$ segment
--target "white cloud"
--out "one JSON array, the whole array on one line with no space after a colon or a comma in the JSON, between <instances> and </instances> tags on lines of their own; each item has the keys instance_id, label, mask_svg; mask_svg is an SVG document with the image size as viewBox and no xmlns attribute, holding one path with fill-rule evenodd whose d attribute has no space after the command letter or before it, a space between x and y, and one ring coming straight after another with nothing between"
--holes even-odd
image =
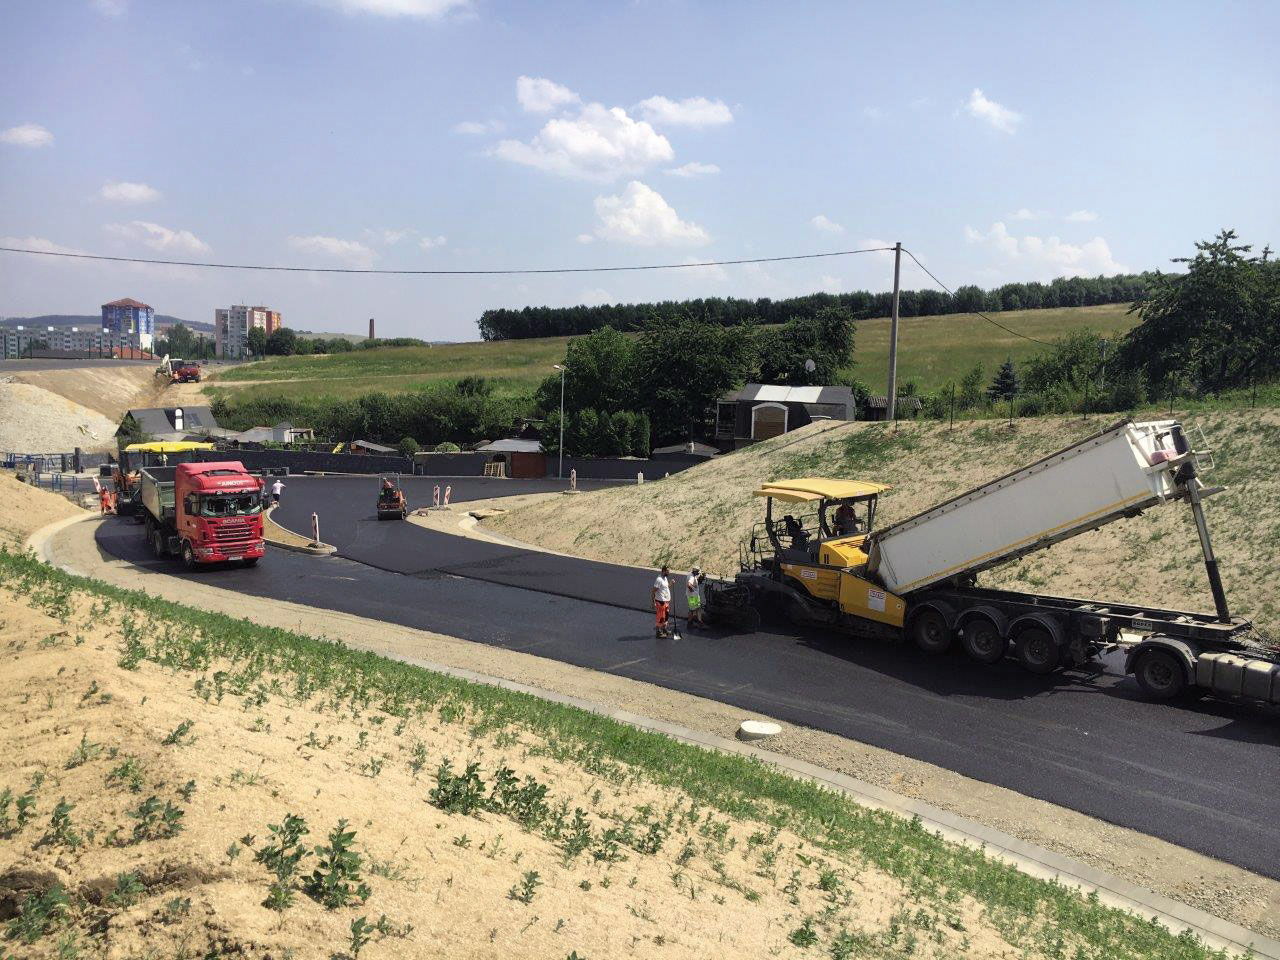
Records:
<instances>
[{"instance_id":1,"label":"white cloud","mask_svg":"<svg viewBox=\"0 0 1280 960\"><path fill-rule=\"evenodd\" d=\"M844 285L843 281L836 277L824 274L820 278L820 286L822 290L833 293L841 291Z\"/></svg>"},{"instance_id":2,"label":"white cloud","mask_svg":"<svg viewBox=\"0 0 1280 960\"><path fill-rule=\"evenodd\" d=\"M576 239L581 244L589 244L594 243L596 239L594 235L586 233L580 233Z\"/></svg>"},{"instance_id":3,"label":"white cloud","mask_svg":"<svg viewBox=\"0 0 1280 960\"><path fill-rule=\"evenodd\" d=\"M819 214L811 218L810 222L812 226L822 232L834 234L841 234L845 232L844 226L831 220L823 214Z\"/></svg>"},{"instance_id":4,"label":"white cloud","mask_svg":"<svg viewBox=\"0 0 1280 960\"><path fill-rule=\"evenodd\" d=\"M654 190L641 182L632 180L620 196L598 196L595 201L595 210L601 221L595 232L596 237L602 240L643 246L666 245L702 245L708 243L710 238L705 230L696 224L681 220L674 209Z\"/></svg>"},{"instance_id":5,"label":"white cloud","mask_svg":"<svg viewBox=\"0 0 1280 960\"><path fill-rule=\"evenodd\" d=\"M862 113L865 118L874 121L879 121L885 117L885 112L882 108L875 106L867 106L862 109Z\"/></svg>"},{"instance_id":6,"label":"white cloud","mask_svg":"<svg viewBox=\"0 0 1280 960\"><path fill-rule=\"evenodd\" d=\"M1060 276L1090 276L1128 272L1128 268L1115 260L1105 239L1099 236L1081 244L1066 243L1057 237L1013 236L1003 222L995 222L986 233L966 226L965 236L968 243L992 248L1010 266L1016 266L1021 278L1048 278Z\"/></svg>"},{"instance_id":7,"label":"white cloud","mask_svg":"<svg viewBox=\"0 0 1280 960\"><path fill-rule=\"evenodd\" d=\"M491 152L500 158L567 177L607 182L620 176L638 174L653 164L667 162L675 157L670 142L646 122L634 120L621 108L607 108L597 103L589 103L576 117L550 119L530 142L503 139Z\"/></svg>"},{"instance_id":8,"label":"white cloud","mask_svg":"<svg viewBox=\"0 0 1280 960\"><path fill-rule=\"evenodd\" d=\"M979 88L974 88L965 107L970 115L986 123L996 130L1013 135L1022 119L1022 115L986 97Z\"/></svg>"},{"instance_id":9,"label":"white cloud","mask_svg":"<svg viewBox=\"0 0 1280 960\"><path fill-rule=\"evenodd\" d=\"M188 230L174 230L152 222L136 220L128 223L107 225L106 230L110 233L125 239L140 242L155 251L168 254L199 254L208 252L210 247Z\"/></svg>"},{"instance_id":10,"label":"white cloud","mask_svg":"<svg viewBox=\"0 0 1280 960\"><path fill-rule=\"evenodd\" d=\"M361 242L319 235L295 236L288 237L288 244L294 249L304 253L315 254L339 261L352 268L361 269L369 269L375 258L375 252Z\"/></svg>"},{"instance_id":11,"label":"white cloud","mask_svg":"<svg viewBox=\"0 0 1280 960\"><path fill-rule=\"evenodd\" d=\"M104 16L114 17L118 17L127 12L128 6L128 0L91 0L91 6Z\"/></svg>"},{"instance_id":12,"label":"white cloud","mask_svg":"<svg viewBox=\"0 0 1280 960\"><path fill-rule=\"evenodd\" d=\"M0 245L7 247L13 247L25 249L36 250L47 253L84 253L85 251L75 248L61 245L47 239L33 236L21 237L5 236L0 238Z\"/></svg>"},{"instance_id":13,"label":"white cloud","mask_svg":"<svg viewBox=\"0 0 1280 960\"><path fill-rule=\"evenodd\" d=\"M516 86L517 100L525 111L535 113L547 113L561 106L579 102L579 96L567 87L545 78L534 78L522 75L517 80Z\"/></svg>"},{"instance_id":14,"label":"white cloud","mask_svg":"<svg viewBox=\"0 0 1280 960\"><path fill-rule=\"evenodd\" d=\"M452 129L454 133L466 135L480 135L499 132L503 129L503 122L496 120L488 121L463 121L454 125Z\"/></svg>"},{"instance_id":15,"label":"white cloud","mask_svg":"<svg viewBox=\"0 0 1280 960\"><path fill-rule=\"evenodd\" d=\"M322 6L339 10L349 15L366 14L387 17L401 17L421 19L438 19L455 10L464 11L469 7L469 0L302 0L314 6Z\"/></svg>"},{"instance_id":16,"label":"white cloud","mask_svg":"<svg viewBox=\"0 0 1280 960\"><path fill-rule=\"evenodd\" d=\"M1085 209L1081 209L1068 214L1064 219L1069 222L1092 222L1098 220L1098 214L1093 211Z\"/></svg>"},{"instance_id":17,"label":"white cloud","mask_svg":"<svg viewBox=\"0 0 1280 960\"><path fill-rule=\"evenodd\" d=\"M447 244L447 238L441 234L436 236L424 236L420 239L419 244L420 248L425 251L444 246Z\"/></svg>"},{"instance_id":18,"label":"white cloud","mask_svg":"<svg viewBox=\"0 0 1280 960\"><path fill-rule=\"evenodd\" d=\"M654 96L640 102L638 109L645 119L657 125L680 126L697 128L727 124L733 122L733 115L729 107L720 100L711 100L704 97L692 97L676 102L664 96Z\"/></svg>"},{"instance_id":19,"label":"white cloud","mask_svg":"<svg viewBox=\"0 0 1280 960\"><path fill-rule=\"evenodd\" d=\"M1025 207L1023 207L1008 215L1008 219L1016 221L1032 221L1046 218L1051 215L1047 211L1035 210Z\"/></svg>"},{"instance_id":20,"label":"white cloud","mask_svg":"<svg viewBox=\"0 0 1280 960\"><path fill-rule=\"evenodd\" d=\"M35 148L52 145L54 138L53 134L41 125L26 123L0 131L0 142L18 146Z\"/></svg>"},{"instance_id":21,"label":"white cloud","mask_svg":"<svg viewBox=\"0 0 1280 960\"><path fill-rule=\"evenodd\" d=\"M669 175L685 178L692 178L719 174L721 170L718 165L693 161L678 167L666 169L664 172Z\"/></svg>"},{"instance_id":22,"label":"white cloud","mask_svg":"<svg viewBox=\"0 0 1280 960\"><path fill-rule=\"evenodd\" d=\"M580 302L582 305L591 306L607 304L614 302L614 298L608 291L601 288L589 288L583 290L580 295Z\"/></svg>"},{"instance_id":23,"label":"white cloud","mask_svg":"<svg viewBox=\"0 0 1280 960\"><path fill-rule=\"evenodd\" d=\"M109 201L127 203L145 203L157 201L161 198L161 192L146 184L135 182L107 182L101 188L99 194L101 198Z\"/></svg>"},{"instance_id":24,"label":"white cloud","mask_svg":"<svg viewBox=\"0 0 1280 960\"><path fill-rule=\"evenodd\" d=\"M401 229L383 229L376 235L380 235L382 242L388 245L395 245L407 237L417 232L411 228L405 228ZM373 231L365 231L369 234L373 234Z\"/></svg>"}]
</instances>

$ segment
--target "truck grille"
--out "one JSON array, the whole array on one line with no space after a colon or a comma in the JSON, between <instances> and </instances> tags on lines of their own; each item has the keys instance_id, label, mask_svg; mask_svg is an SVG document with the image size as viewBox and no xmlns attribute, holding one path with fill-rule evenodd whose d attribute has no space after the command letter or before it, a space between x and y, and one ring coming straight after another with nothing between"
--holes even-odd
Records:
<instances>
[{"instance_id":1,"label":"truck grille","mask_svg":"<svg viewBox=\"0 0 1280 960\"><path fill-rule=\"evenodd\" d=\"M255 541L257 537L250 525L242 526L218 527L214 529L214 538L217 543L224 546L238 546L247 545Z\"/></svg>"}]
</instances>

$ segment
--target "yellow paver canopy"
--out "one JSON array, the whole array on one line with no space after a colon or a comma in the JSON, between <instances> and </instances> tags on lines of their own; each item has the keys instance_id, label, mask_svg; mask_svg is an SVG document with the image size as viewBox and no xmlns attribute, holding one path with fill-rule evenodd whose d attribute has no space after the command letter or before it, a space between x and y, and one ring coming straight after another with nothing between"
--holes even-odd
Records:
<instances>
[{"instance_id":1,"label":"yellow paver canopy","mask_svg":"<svg viewBox=\"0 0 1280 960\"><path fill-rule=\"evenodd\" d=\"M180 453L195 450L210 450L215 449L215 444L207 442L182 441L178 442L156 442L134 443L125 447L125 453L152 453L163 454Z\"/></svg>"},{"instance_id":2,"label":"yellow paver canopy","mask_svg":"<svg viewBox=\"0 0 1280 960\"><path fill-rule=\"evenodd\" d=\"M865 481L818 478L802 478L798 479L774 481L763 485L754 494L758 497L770 497L785 502L803 502L826 499L832 500L870 498L890 489L888 485Z\"/></svg>"}]
</instances>

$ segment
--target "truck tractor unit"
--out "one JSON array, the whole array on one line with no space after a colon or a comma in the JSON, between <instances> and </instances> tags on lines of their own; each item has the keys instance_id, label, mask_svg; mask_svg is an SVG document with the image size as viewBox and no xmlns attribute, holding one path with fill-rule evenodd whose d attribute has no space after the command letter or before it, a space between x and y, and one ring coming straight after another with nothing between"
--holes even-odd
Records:
<instances>
[{"instance_id":1,"label":"truck tractor unit","mask_svg":"<svg viewBox=\"0 0 1280 960\"><path fill-rule=\"evenodd\" d=\"M754 492L765 501L765 515L741 550L740 571L733 582L708 583L707 610L712 620L748 626L755 612L777 612L796 622L872 637L907 638L926 653L939 654L958 646L969 658L990 665L1011 655L1030 672L1042 674L1087 662L1105 651L1123 650L1126 670L1151 699L1171 699L1193 688L1280 705L1280 650L1258 640L1250 622L1230 614L1209 534L1202 502L1223 489L1206 487L1198 474L1210 451L1195 451L1178 421L1123 422L893 525L875 529L876 502L889 487L874 482L813 478L771 481ZM979 587L981 572L1162 504L1182 501L1189 507L1197 530L1215 613L1188 612L1130 603L1059 597Z\"/></svg>"},{"instance_id":2,"label":"truck tractor unit","mask_svg":"<svg viewBox=\"0 0 1280 960\"><path fill-rule=\"evenodd\" d=\"M182 463L175 466L154 466L141 469L140 488L145 534L156 557L179 556L189 569L199 565L237 561L246 566L254 566L264 554L262 506L262 481L237 462Z\"/></svg>"}]
</instances>

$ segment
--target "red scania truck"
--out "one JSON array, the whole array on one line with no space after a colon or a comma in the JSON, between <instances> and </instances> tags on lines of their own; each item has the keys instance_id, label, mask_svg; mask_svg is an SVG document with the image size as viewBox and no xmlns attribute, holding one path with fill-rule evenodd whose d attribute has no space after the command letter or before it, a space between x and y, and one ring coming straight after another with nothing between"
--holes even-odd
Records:
<instances>
[{"instance_id":1,"label":"red scania truck","mask_svg":"<svg viewBox=\"0 0 1280 960\"><path fill-rule=\"evenodd\" d=\"M157 557L180 556L186 566L236 561L252 567L264 554L262 506L262 481L246 471L240 461L227 462L185 463L174 466L156 466L142 469L140 478L144 525L149 544Z\"/></svg>"}]
</instances>

